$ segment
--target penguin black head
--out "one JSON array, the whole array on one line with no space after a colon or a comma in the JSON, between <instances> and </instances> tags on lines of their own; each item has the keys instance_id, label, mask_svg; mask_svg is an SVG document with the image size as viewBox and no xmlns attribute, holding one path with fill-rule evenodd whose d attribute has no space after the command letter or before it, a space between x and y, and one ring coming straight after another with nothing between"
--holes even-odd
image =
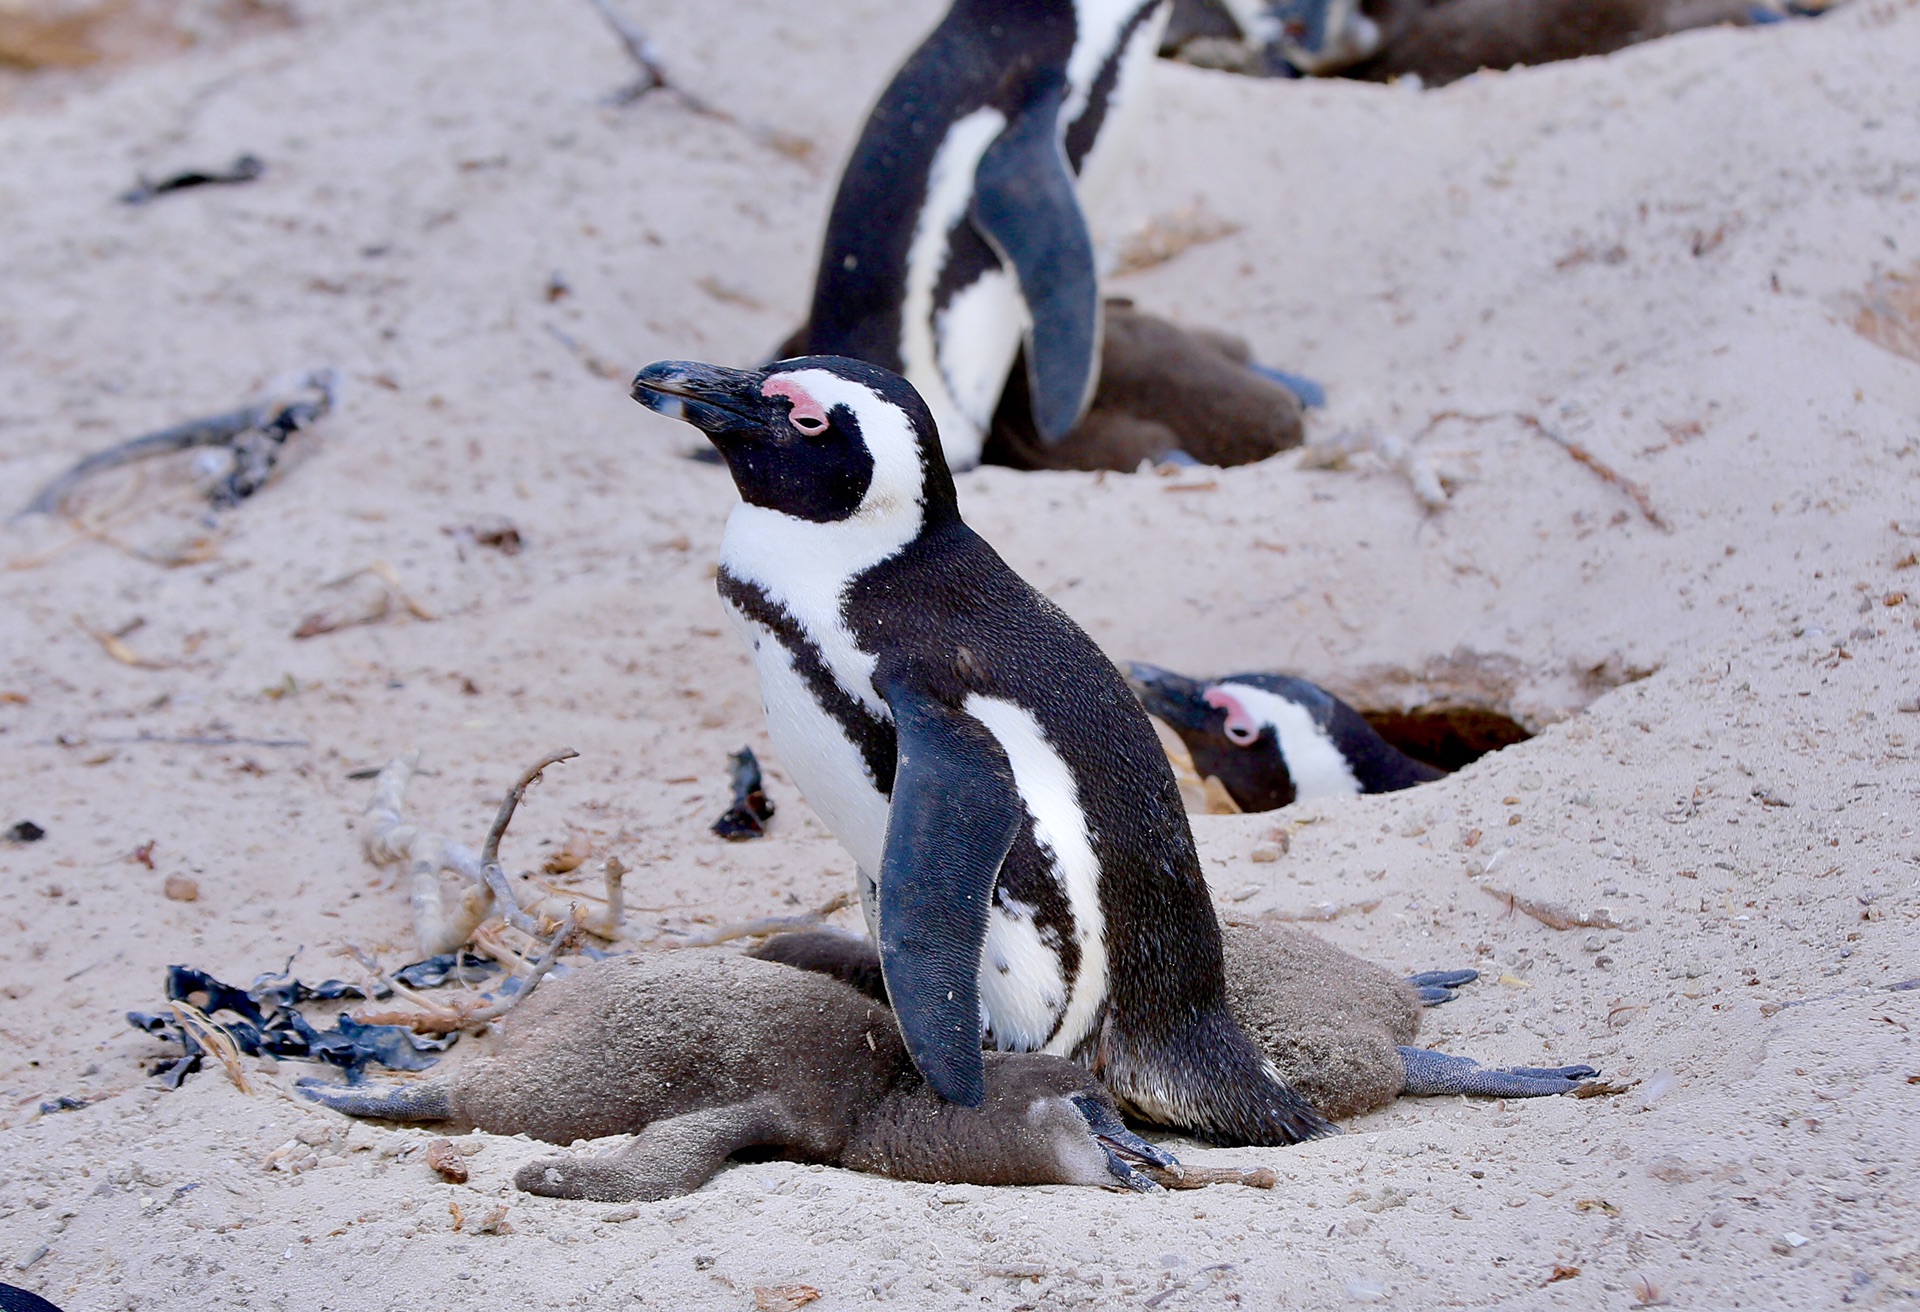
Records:
<instances>
[{"instance_id":1,"label":"penguin black head","mask_svg":"<svg viewBox=\"0 0 1920 1312\"><path fill-rule=\"evenodd\" d=\"M921 527L957 516L954 488L933 419L921 397L905 379L885 369L846 357L811 356L779 361L758 370L739 370L693 362L663 361L644 367L634 379L633 398L652 410L702 428L724 459L745 503L791 518L818 523L861 521L877 525L915 519Z\"/></svg>"},{"instance_id":2,"label":"penguin black head","mask_svg":"<svg viewBox=\"0 0 1920 1312\"><path fill-rule=\"evenodd\" d=\"M1327 76L1375 54L1383 41L1379 25L1363 11L1359 0L1281 0L1270 8L1271 20L1280 29L1274 39L1285 60L1302 73Z\"/></svg>"},{"instance_id":3,"label":"penguin black head","mask_svg":"<svg viewBox=\"0 0 1920 1312\"><path fill-rule=\"evenodd\" d=\"M1191 679L1145 663L1129 663L1128 680L1147 712L1173 729L1188 749L1200 777L1217 777L1242 811L1270 811L1293 803L1297 791L1273 725L1257 722L1238 702L1220 694L1218 685Z\"/></svg>"},{"instance_id":4,"label":"penguin black head","mask_svg":"<svg viewBox=\"0 0 1920 1312\"><path fill-rule=\"evenodd\" d=\"M1188 748L1200 777L1217 777L1242 811L1273 810L1301 799L1393 791L1441 777L1441 771L1408 757L1380 737L1357 711L1310 681L1277 674L1249 673L1203 682L1141 663L1130 664L1129 682L1149 713L1172 727Z\"/></svg>"}]
</instances>

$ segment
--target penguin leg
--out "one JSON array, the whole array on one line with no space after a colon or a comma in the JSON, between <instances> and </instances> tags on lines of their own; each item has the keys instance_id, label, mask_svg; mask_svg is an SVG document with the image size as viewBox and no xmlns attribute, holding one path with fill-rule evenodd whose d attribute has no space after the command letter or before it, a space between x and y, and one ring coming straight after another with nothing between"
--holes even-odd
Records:
<instances>
[{"instance_id":1,"label":"penguin leg","mask_svg":"<svg viewBox=\"0 0 1920 1312\"><path fill-rule=\"evenodd\" d=\"M332 1109L352 1116L401 1122L432 1122L452 1119L455 1115L449 1085L440 1081L372 1089L349 1088L313 1079L303 1079L296 1084L302 1095Z\"/></svg>"},{"instance_id":2,"label":"penguin leg","mask_svg":"<svg viewBox=\"0 0 1920 1312\"><path fill-rule=\"evenodd\" d=\"M1600 1073L1587 1064L1552 1068L1519 1067L1513 1068L1483 1068L1474 1060L1415 1047L1401 1046L1398 1050L1405 1066L1407 1080L1401 1092L1405 1096L1428 1096L1465 1095L1516 1098L1547 1096L1568 1093Z\"/></svg>"},{"instance_id":3,"label":"penguin leg","mask_svg":"<svg viewBox=\"0 0 1920 1312\"><path fill-rule=\"evenodd\" d=\"M866 937L830 928L819 928L774 935L747 951L746 956L828 975L847 984L883 1005L887 1005L887 995L878 948Z\"/></svg>"},{"instance_id":4,"label":"penguin leg","mask_svg":"<svg viewBox=\"0 0 1920 1312\"><path fill-rule=\"evenodd\" d=\"M1457 996L1457 989L1478 979L1480 972L1470 969L1421 972L1408 976L1406 982L1414 990L1422 1006L1433 1007L1454 1000Z\"/></svg>"},{"instance_id":5,"label":"penguin leg","mask_svg":"<svg viewBox=\"0 0 1920 1312\"><path fill-rule=\"evenodd\" d=\"M625 1146L610 1155L571 1154L529 1161L516 1172L515 1185L523 1191L543 1196L604 1202L656 1201L689 1193L706 1183L732 1154L750 1146L786 1143L785 1120L775 1099L762 1097L731 1105L692 1112L651 1123Z\"/></svg>"}]
</instances>

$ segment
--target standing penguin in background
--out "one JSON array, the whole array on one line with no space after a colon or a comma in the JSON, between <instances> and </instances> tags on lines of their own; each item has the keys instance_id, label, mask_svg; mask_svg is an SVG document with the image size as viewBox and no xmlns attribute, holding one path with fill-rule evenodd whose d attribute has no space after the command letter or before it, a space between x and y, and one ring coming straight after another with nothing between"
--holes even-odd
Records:
<instances>
[{"instance_id":1,"label":"standing penguin in background","mask_svg":"<svg viewBox=\"0 0 1920 1312\"><path fill-rule=\"evenodd\" d=\"M1379 736L1358 711L1311 682L1285 675L1253 673L1200 682L1138 661L1129 664L1129 682L1148 713L1174 730L1188 749L1200 778L1217 777L1242 812L1263 811L1324 797L1396 791L1441 778L1445 772L1406 755Z\"/></svg>"},{"instance_id":2,"label":"standing penguin in background","mask_svg":"<svg viewBox=\"0 0 1920 1312\"><path fill-rule=\"evenodd\" d=\"M830 215L808 328L792 353L851 356L902 374L919 390L938 425L948 467L961 471L977 464L1003 388L1018 356L1024 354L1034 423L1044 444L1058 444L1084 416L1099 376L1103 307L1082 198L1097 195L1122 155L1165 24L1169 0L958 0L898 73L874 109L846 168Z\"/></svg>"},{"instance_id":3,"label":"standing penguin in background","mask_svg":"<svg viewBox=\"0 0 1920 1312\"><path fill-rule=\"evenodd\" d=\"M1138 1115L1226 1145L1288 1143L1332 1130L1282 1079L1226 1011L1220 932L1173 775L1150 724L1115 667L1064 613L1025 583L963 521L928 406L901 377L856 360L808 356L749 372L675 361L647 366L634 381L637 401L707 432L742 494L724 535L717 588L753 653L775 749L812 807L854 857L889 999L914 1064L942 1097L972 1107L984 1096L982 1047L1063 1055L1085 1066Z\"/></svg>"}]
</instances>

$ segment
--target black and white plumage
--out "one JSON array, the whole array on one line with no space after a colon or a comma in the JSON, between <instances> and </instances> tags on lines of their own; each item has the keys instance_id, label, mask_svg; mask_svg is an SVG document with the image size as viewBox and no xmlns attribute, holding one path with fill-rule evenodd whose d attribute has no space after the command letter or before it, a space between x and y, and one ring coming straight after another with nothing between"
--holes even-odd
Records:
<instances>
[{"instance_id":1,"label":"black and white plumage","mask_svg":"<svg viewBox=\"0 0 1920 1312\"><path fill-rule=\"evenodd\" d=\"M1442 777L1442 771L1405 755L1378 735L1359 712L1307 680L1275 674L1241 674L1210 681L1192 679L1137 661L1130 664L1130 682L1148 713L1172 727L1186 746L1201 778L1216 777L1242 811L1263 811L1323 797L1394 791Z\"/></svg>"},{"instance_id":2,"label":"black and white plumage","mask_svg":"<svg viewBox=\"0 0 1920 1312\"><path fill-rule=\"evenodd\" d=\"M1102 309L1092 241L1081 206L1104 188L1122 159L1166 17L1168 0L958 0L901 69L875 106L846 168L828 223L803 352L854 357L901 373L917 387L937 422L949 467L963 470L977 463L1007 376L1024 347L1033 416L1043 441L1059 442L1083 416L1098 377Z\"/></svg>"},{"instance_id":3,"label":"black and white plumage","mask_svg":"<svg viewBox=\"0 0 1920 1312\"><path fill-rule=\"evenodd\" d=\"M775 749L803 794L855 859L890 998L916 1065L943 1097L970 1105L980 1097L981 1046L1065 1055L1091 1068L1127 1107L1221 1143L1285 1143L1329 1129L1284 1083L1229 1017L1224 1004L1220 936L1177 789L1149 724L1117 671L1066 614L1033 590L962 522L932 416L913 388L895 374L854 360L808 356L749 372L667 361L640 371L635 398L705 429L729 466L742 497L724 534L717 586L754 656Z\"/></svg>"}]
</instances>

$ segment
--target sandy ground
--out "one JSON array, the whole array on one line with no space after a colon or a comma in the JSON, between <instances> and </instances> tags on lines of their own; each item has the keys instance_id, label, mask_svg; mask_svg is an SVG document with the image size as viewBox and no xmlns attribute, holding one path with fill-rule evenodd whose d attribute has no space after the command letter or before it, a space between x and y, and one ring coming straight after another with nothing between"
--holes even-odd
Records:
<instances>
[{"instance_id":1,"label":"sandy ground","mask_svg":"<svg viewBox=\"0 0 1920 1312\"><path fill-rule=\"evenodd\" d=\"M143 1074L157 1047L120 1017L156 1005L172 961L244 980L287 959L308 979L351 971L343 943L410 960L405 896L358 852L359 770L420 747L419 814L473 841L523 762L561 742L581 751L534 792L506 846L525 865L577 835L629 865L634 941L822 900L847 885L850 867L767 749L751 673L710 588L730 483L682 457L692 436L627 401L623 375L663 355L749 362L801 314L838 161L879 85L938 5L667 0L644 8L680 75L747 125L697 115L667 96L606 108L630 69L588 6L335 2L286 32L37 90L0 114L0 476L12 503L90 449L238 401L283 370L338 366L346 398L264 493L208 524L176 467L102 481L86 512L108 542L41 519L0 538L0 825L32 819L47 837L0 852L0 1274L69 1308L753 1307L758 1287L810 1285L821 1306L990 1307L1797 1307L1896 1304L1920 1294L1920 992L1885 988L1920 975L1920 367L1853 330L1867 305L1920 263L1920 5L1859 0L1818 23L1692 34L1601 60L1473 79L1436 93L1346 84L1261 84L1164 64L1140 161L1099 225L1110 244L1197 202L1239 230L1113 285L1155 312L1246 333L1264 358L1325 380L1334 402L1313 433L1400 437L1448 481L1450 504L1429 513L1382 462L1103 477L980 471L959 480L968 519L1113 653L1199 673L1287 667L1382 704L1469 695L1528 722L1539 736L1418 791L1194 823L1218 898L1230 917L1347 908L1324 933L1396 968L1478 965L1485 980L1431 1019L1435 1044L1498 1062L1592 1061L1633 1091L1583 1102L1404 1101L1334 1139L1284 1151L1181 1150L1193 1161L1271 1164L1281 1185L1145 1198L1067 1189L929 1188L780 1162L732 1168L690 1198L628 1209L517 1196L509 1177L539 1146L486 1139L464 1187L439 1182L417 1151L429 1136L331 1120L285 1092L299 1066L254 1073L251 1097L210 1071L165 1094ZM725 802L724 753L759 747L782 811L766 841L726 846L705 830ZM120 206L134 177L249 152L269 163L261 182ZM304 616L367 601L377 561L423 611L296 641ZM460 532L504 515L526 541L511 557ZM1553 929L1504 894L1617 928ZM504 1202L512 1234L454 1228ZM167 875L196 880L198 901L167 900ZM1277 863L1249 859L1278 830L1291 840ZM1643 491L1606 481L1567 442Z\"/></svg>"}]
</instances>

